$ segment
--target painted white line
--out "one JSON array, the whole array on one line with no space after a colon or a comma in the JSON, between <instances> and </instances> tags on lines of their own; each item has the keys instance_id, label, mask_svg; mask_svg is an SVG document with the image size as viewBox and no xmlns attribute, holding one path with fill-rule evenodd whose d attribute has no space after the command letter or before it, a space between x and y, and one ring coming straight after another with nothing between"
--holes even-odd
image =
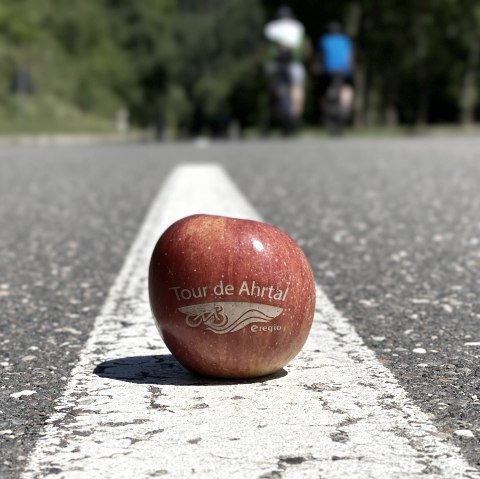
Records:
<instances>
[{"instance_id":1,"label":"painted white line","mask_svg":"<svg viewBox=\"0 0 480 479\"><path fill-rule=\"evenodd\" d=\"M168 354L155 329L148 304L146 275L151 252L159 235L172 221L189 214L203 212L259 219L257 214L220 168L206 165L182 167L176 170L154 203L112 289L54 415L30 457L23 478L137 478L164 475L169 477L232 478L280 477L285 478L407 478L421 476L427 478L480 478L479 472L468 466L456 447L445 441L426 415L411 402L390 371L381 365L348 323L336 310L321 290L317 287L317 311L311 335L301 354L286 368L289 374L265 381L240 383L204 380L189 375Z\"/></svg>"}]
</instances>

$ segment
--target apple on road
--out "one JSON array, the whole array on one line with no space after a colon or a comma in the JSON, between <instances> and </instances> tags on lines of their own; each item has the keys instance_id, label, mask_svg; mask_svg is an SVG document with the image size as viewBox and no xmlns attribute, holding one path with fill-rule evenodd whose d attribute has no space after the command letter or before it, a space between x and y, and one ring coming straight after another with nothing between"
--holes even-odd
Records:
<instances>
[{"instance_id":1,"label":"apple on road","mask_svg":"<svg viewBox=\"0 0 480 479\"><path fill-rule=\"evenodd\" d=\"M195 215L181 219L169 227L159 239L153 251L149 271L149 292L151 308L159 330L167 347L180 363L189 370L202 375L227 378L251 378L269 374L279 370L296 356L306 341L312 323L315 304L315 289L312 271L303 251L286 233L271 225L256 221L208 215Z\"/></svg>"}]
</instances>

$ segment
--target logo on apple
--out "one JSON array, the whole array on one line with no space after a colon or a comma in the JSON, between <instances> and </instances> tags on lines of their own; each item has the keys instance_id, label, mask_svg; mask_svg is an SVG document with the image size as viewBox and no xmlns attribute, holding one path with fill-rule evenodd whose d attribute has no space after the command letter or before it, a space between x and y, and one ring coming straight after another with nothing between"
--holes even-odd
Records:
<instances>
[{"instance_id":1,"label":"logo on apple","mask_svg":"<svg viewBox=\"0 0 480 479\"><path fill-rule=\"evenodd\" d=\"M233 333L253 323L267 323L278 316L283 312L283 308L258 303L242 302L215 302L213 303L197 304L178 308L178 310L186 315L185 321L188 326L193 327L203 326L205 330L218 334Z\"/></svg>"}]
</instances>

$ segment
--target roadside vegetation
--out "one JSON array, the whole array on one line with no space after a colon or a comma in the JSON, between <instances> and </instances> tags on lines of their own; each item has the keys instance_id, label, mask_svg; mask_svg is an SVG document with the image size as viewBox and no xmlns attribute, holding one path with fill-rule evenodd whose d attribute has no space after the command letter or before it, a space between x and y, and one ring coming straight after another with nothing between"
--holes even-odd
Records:
<instances>
[{"instance_id":1,"label":"roadside vegetation","mask_svg":"<svg viewBox=\"0 0 480 479\"><path fill-rule=\"evenodd\" d=\"M3 0L0 4L0 133L56 131L109 132L129 127L154 129L160 136L179 137L205 133L222 135L233 126L240 131L258 131L268 108L259 52L262 28L280 4L290 3L314 44L330 19L340 19L356 45L354 128L360 131L421 131L431 125L448 124L471 128L478 116L478 101L480 50L480 0L426 0L421 2L388 0L313 1L301 0L287 2L259 0ZM305 125L314 130L319 125L318 100L315 96L314 79L310 78Z\"/></svg>"}]
</instances>

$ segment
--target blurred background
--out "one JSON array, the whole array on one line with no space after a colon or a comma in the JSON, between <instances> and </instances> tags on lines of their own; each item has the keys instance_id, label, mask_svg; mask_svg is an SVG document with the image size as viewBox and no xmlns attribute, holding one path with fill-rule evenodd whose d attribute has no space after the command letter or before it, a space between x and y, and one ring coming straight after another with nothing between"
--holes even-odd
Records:
<instances>
[{"instance_id":1,"label":"blurred background","mask_svg":"<svg viewBox=\"0 0 480 479\"><path fill-rule=\"evenodd\" d=\"M322 116L316 83L319 71L314 65L320 39L331 20L338 20L355 47L351 80L355 93L348 122L350 132L409 132L440 127L461 131L473 128L480 112L478 106L480 46L480 0L299 0L290 2L247 0L0 0L0 134L23 132L102 132L153 131L158 138L182 138L201 135L224 136L262 135L271 107L263 66L264 27L282 5L290 5L296 17L304 26L312 50L304 58L306 76L302 130L322 134Z\"/></svg>"}]
</instances>

